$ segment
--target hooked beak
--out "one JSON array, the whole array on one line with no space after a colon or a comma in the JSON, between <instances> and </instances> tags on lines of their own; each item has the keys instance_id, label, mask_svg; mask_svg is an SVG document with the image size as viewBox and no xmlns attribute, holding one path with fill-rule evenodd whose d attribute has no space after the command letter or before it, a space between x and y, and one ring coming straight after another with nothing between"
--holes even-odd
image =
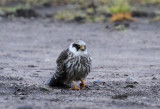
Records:
<instances>
[{"instance_id":1,"label":"hooked beak","mask_svg":"<svg viewBox=\"0 0 160 109\"><path fill-rule=\"evenodd\" d=\"M80 48L80 50L84 51L85 50L85 46L82 45Z\"/></svg>"}]
</instances>

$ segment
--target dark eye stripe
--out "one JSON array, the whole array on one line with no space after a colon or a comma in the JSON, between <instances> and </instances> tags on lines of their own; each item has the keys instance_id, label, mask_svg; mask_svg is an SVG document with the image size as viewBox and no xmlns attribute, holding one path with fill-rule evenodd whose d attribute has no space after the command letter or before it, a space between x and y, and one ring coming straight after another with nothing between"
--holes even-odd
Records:
<instances>
[{"instance_id":1,"label":"dark eye stripe","mask_svg":"<svg viewBox=\"0 0 160 109\"><path fill-rule=\"evenodd\" d=\"M80 45L76 44L73 44L73 48L74 46L77 50L77 52L80 48Z\"/></svg>"}]
</instances>

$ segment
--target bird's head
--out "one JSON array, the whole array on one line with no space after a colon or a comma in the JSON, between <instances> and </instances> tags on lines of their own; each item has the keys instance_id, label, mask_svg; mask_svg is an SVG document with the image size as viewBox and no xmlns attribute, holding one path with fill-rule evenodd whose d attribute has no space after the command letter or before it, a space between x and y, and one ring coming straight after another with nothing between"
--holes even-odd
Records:
<instances>
[{"instance_id":1,"label":"bird's head","mask_svg":"<svg viewBox=\"0 0 160 109\"><path fill-rule=\"evenodd\" d=\"M76 41L70 44L69 49L69 51L76 55L76 56L81 55L87 54L86 43L84 41L80 40Z\"/></svg>"}]
</instances>

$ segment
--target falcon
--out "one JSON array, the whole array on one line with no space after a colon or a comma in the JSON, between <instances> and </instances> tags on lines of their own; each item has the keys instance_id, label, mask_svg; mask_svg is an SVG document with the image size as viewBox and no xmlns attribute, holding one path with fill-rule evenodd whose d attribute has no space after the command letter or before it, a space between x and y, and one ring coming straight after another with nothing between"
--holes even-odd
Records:
<instances>
[{"instance_id":1,"label":"falcon","mask_svg":"<svg viewBox=\"0 0 160 109\"><path fill-rule=\"evenodd\" d=\"M91 66L92 60L90 56L87 52L86 43L83 41L81 39L70 44L69 48L61 52L59 56L56 61L57 65L56 71L53 75L51 79L49 80L48 85L53 87L55 86L59 86L63 84L67 85L69 84L73 84L74 88L70 88L70 89L79 90L86 86L84 80L90 72L91 70ZM80 86L79 88L74 82L75 81L81 81Z\"/></svg>"}]
</instances>

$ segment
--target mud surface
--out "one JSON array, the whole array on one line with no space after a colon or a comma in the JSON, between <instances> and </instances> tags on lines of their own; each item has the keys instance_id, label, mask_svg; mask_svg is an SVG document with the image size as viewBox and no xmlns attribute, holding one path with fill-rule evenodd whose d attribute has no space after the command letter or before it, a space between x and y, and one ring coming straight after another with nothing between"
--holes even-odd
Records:
<instances>
[{"instance_id":1,"label":"mud surface","mask_svg":"<svg viewBox=\"0 0 160 109\"><path fill-rule=\"evenodd\" d=\"M95 109L99 108L104 109L128 109L156 109L160 108L160 34L160 23L148 23L144 20L129 24L129 27L123 31L119 31L109 28L105 28L107 24L89 24L67 23L59 23L46 19L35 19L31 20L23 19L15 19L13 20L1 20L0 23L0 86L0 104L1 109L89 109ZM56 67L55 61L61 51L65 48L73 41L78 39L82 39L87 42L88 52L93 56L93 67L92 71L88 76L86 80L86 88L80 91L73 91L61 88L50 88L45 86L45 82L50 78ZM135 84L129 84L125 82L128 77L134 78L139 82Z\"/></svg>"}]
</instances>

